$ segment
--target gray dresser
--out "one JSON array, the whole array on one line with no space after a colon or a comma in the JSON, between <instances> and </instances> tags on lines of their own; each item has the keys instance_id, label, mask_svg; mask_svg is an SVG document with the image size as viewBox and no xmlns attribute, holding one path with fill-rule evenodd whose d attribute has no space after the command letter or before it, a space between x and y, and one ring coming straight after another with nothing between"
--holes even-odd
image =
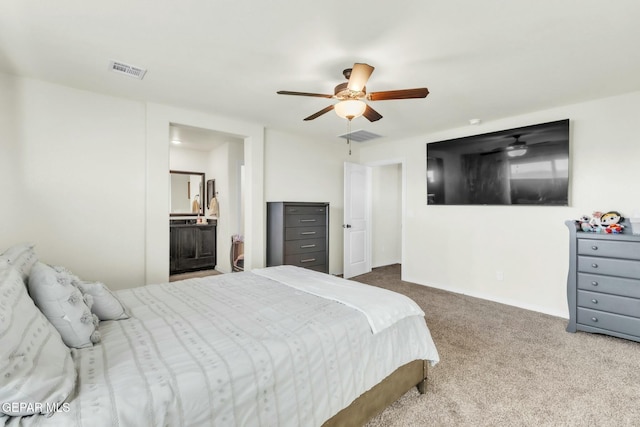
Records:
<instances>
[{"instance_id":1,"label":"gray dresser","mask_svg":"<svg viewBox=\"0 0 640 427\"><path fill-rule=\"evenodd\" d=\"M568 332L582 331L605 334L640 342L640 236L631 234L630 224L624 223L626 231L622 234L604 234L579 231L574 220L565 222L570 231L570 262L567 286L567 293L570 319L567 328Z\"/></svg>"},{"instance_id":2,"label":"gray dresser","mask_svg":"<svg viewBox=\"0 0 640 427\"><path fill-rule=\"evenodd\" d=\"M295 202L267 202L267 266L288 265L294 265L322 272L329 273L329 203Z\"/></svg>"}]
</instances>

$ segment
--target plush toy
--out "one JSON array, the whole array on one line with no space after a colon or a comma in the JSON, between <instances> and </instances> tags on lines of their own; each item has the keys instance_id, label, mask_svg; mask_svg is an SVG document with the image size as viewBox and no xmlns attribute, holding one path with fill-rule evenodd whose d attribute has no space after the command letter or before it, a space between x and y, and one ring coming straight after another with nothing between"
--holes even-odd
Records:
<instances>
[{"instance_id":1,"label":"plush toy","mask_svg":"<svg viewBox=\"0 0 640 427\"><path fill-rule=\"evenodd\" d=\"M609 211L601 216L600 221L601 224L604 228L604 232L610 234L618 234L623 232L624 225L619 224L625 219L622 215L616 211Z\"/></svg>"},{"instance_id":2,"label":"plush toy","mask_svg":"<svg viewBox=\"0 0 640 427\"><path fill-rule=\"evenodd\" d=\"M601 224L601 221L602 213L598 211L594 212L593 211L592 217L589 222L591 226L591 231L596 232L602 232L603 228Z\"/></svg>"},{"instance_id":3,"label":"plush toy","mask_svg":"<svg viewBox=\"0 0 640 427\"><path fill-rule=\"evenodd\" d=\"M590 232L594 231L593 227L590 223L591 218L587 215L582 215L577 221L578 227L584 232Z\"/></svg>"}]
</instances>

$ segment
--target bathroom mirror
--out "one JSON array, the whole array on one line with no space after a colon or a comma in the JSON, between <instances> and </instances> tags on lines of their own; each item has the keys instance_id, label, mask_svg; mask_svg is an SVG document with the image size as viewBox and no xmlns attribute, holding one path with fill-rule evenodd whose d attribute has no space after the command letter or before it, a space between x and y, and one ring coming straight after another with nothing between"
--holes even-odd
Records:
<instances>
[{"instance_id":1,"label":"bathroom mirror","mask_svg":"<svg viewBox=\"0 0 640 427\"><path fill-rule=\"evenodd\" d=\"M174 216L178 215L183 216L189 216L204 215L204 206L205 174L201 172L180 171L170 170L170 215Z\"/></svg>"}]
</instances>

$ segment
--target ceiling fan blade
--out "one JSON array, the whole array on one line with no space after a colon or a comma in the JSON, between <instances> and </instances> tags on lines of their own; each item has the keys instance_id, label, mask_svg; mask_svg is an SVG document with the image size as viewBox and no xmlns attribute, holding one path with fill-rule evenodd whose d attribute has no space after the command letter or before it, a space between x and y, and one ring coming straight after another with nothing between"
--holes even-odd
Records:
<instances>
[{"instance_id":1,"label":"ceiling fan blade","mask_svg":"<svg viewBox=\"0 0 640 427\"><path fill-rule=\"evenodd\" d=\"M334 109L334 105L331 105L327 107L305 118L304 121L307 121L312 120Z\"/></svg>"},{"instance_id":2,"label":"ceiling fan blade","mask_svg":"<svg viewBox=\"0 0 640 427\"><path fill-rule=\"evenodd\" d=\"M288 95L305 96L316 97L329 98L333 98L333 95L324 94L310 93L305 92L285 91L278 91L277 94Z\"/></svg>"},{"instance_id":3,"label":"ceiling fan blade","mask_svg":"<svg viewBox=\"0 0 640 427\"><path fill-rule=\"evenodd\" d=\"M352 69L349 79L347 88L351 90L357 92L363 91L366 84L374 69L375 68L367 64L361 63L355 63Z\"/></svg>"},{"instance_id":4,"label":"ceiling fan blade","mask_svg":"<svg viewBox=\"0 0 640 427\"><path fill-rule=\"evenodd\" d=\"M429 93L428 88L414 88L416 89L395 90L391 91L375 92L369 93L366 98L373 101L385 100L404 99L421 98L425 98Z\"/></svg>"},{"instance_id":5,"label":"ceiling fan blade","mask_svg":"<svg viewBox=\"0 0 640 427\"><path fill-rule=\"evenodd\" d=\"M383 116L381 115L376 111L368 105L367 106L363 114L363 116L371 122L377 121L378 120L382 118Z\"/></svg>"}]
</instances>

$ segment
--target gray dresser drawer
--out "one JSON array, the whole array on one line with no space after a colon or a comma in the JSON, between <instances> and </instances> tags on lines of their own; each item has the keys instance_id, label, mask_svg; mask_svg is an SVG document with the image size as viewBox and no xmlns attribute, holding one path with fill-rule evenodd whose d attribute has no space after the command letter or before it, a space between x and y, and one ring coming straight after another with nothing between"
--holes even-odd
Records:
<instances>
[{"instance_id":1,"label":"gray dresser drawer","mask_svg":"<svg viewBox=\"0 0 640 427\"><path fill-rule=\"evenodd\" d=\"M584 256L578 256L578 271L595 274L600 274L632 278L640 278L640 261L625 260Z\"/></svg>"},{"instance_id":2,"label":"gray dresser drawer","mask_svg":"<svg viewBox=\"0 0 640 427\"><path fill-rule=\"evenodd\" d=\"M631 298L594 292L579 290L577 298L578 306L602 311L634 317L640 317L640 299Z\"/></svg>"},{"instance_id":3,"label":"gray dresser drawer","mask_svg":"<svg viewBox=\"0 0 640 427\"><path fill-rule=\"evenodd\" d=\"M640 244L633 242L621 242L600 240L580 239L578 241L578 254L583 255L629 259L640 260Z\"/></svg>"},{"instance_id":4,"label":"gray dresser drawer","mask_svg":"<svg viewBox=\"0 0 640 427\"><path fill-rule=\"evenodd\" d=\"M640 318L631 317L584 308L578 307L577 312L577 323L593 327L621 333L638 337L640 337Z\"/></svg>"},{"instance_id":5,"label":"gray dresser drawer","mask_svg":"<svg viewBox=\"0 0 640 427\"><path fill-rule=\"evenodd\" d=\"M321 250L324 251L326 246L326 241L323 237L319 239L314 239L294 240L285 242L285 256L287 255L303 253L316 252Z\"/></svg>"},{"instance_id":6,"label":"gray dresser drawer","mask_svg":"<svg viewBox=\"0 0 640 427\"><path fill-rule=\"evenodd\" d=\"M289 227L285 229L285 240L294 240L314 238L322 238L326 237L326 227L322 226L323 227Z\"/></svg>"},{"instance_id":7,"label":"gray dresser drawer","mask_svg":"<svg viewBox=\"0 0 640 427\"><path fill-rule=\"evenodd\" d=\"M312 252L303 254L299 254L285 255L284 260L284 264L289 265L293 265L302 267L306 267L317 266L326 264L326 253L324 250L319 252Z\"/></svg>"},{"instance_id":8,"label":"gray dresser drawer","mask_svg":"<svg viewBox=\"0 0 640 427\"><path fill-rule=\"evenodd\" d=\"M317 225L317 226L325 224L326 218L324 215L286 215L285 218L285 227L307 227Z\"/></svg>"},{"instance_id":9,"label":"gray dresser drawer","mask_svg":"<svg viewBox=\"0 0 640 427\"><path fill-rule=\"evenodd\" d=\"M292 214L301 215L299 214L311 215L315 214L324 216L327 211L328 207L324 206L300 206L293 205L289 206L286 206L285 211L286 215Z\"/></svg>"},{"instance_id":10,"label":"gray dresser drawer","mask_svg":"<svg viewBox=\"0 0 640 427\"><path fill-rule=\"evenodd\" d=\"M584 273L578 273L577 284L578 289L623 296L638 298L640 298L640 280L623 278Z\"/></svg>"}]
</instances>

